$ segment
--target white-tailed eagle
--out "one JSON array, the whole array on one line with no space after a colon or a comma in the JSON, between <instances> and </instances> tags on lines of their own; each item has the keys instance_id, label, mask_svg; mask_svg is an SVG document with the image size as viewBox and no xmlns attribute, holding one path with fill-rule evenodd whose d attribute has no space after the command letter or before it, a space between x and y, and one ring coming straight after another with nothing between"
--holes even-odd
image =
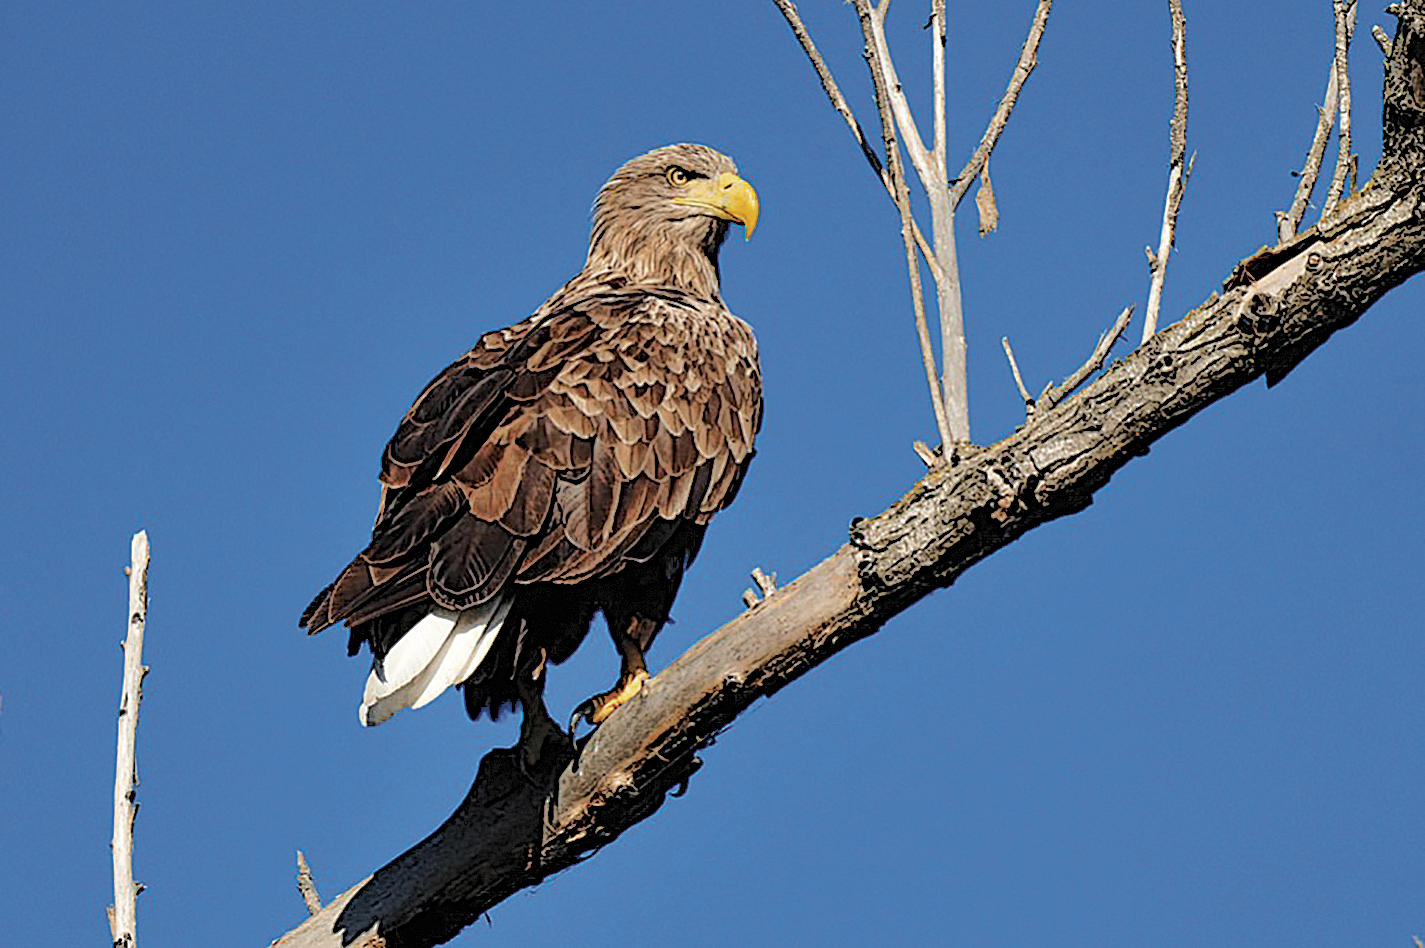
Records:
<instances>
[{"instance_id":1,"label":"white-tailed eagle","mask_svg":"<svg viewBox=\"0 0 1425 948\"><path fill-rule=\"evenodd\" d=\"M312 634L341 621L350 626L350 653L367 643L375 657L360 710L362 724L377 724L403 708L422 706L451 686L460 686L472 720L520 703L525 715L520 737L530 760L554 726L542 700L545 666L568 658L585 637L596 612L603 612L622 662L619 681L575 712L595 725L637 694L647 676L644 654L665 622L685 571L713 515L731 503L748 468L762 413L760 374L753 332L727 309L720 295L718 253L731 221L752 233L758 217L758 198L727 157L705 146L681 143L656 150L625 163L599 192L586 265L531 316L514 326L488 333L427 386L403 419L382 456L382 498L370 545L307 607L300 621Z\"/></svg>"}]
</instances>

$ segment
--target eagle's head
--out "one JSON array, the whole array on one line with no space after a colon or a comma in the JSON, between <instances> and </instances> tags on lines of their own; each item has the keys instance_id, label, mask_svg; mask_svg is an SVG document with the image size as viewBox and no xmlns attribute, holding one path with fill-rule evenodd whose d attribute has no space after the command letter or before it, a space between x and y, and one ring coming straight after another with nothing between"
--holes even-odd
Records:
<instances>
[{"instance_id":1,"label":"eagle's head","mask_svg":"<svg viewBox=\"0 0 1425 948\"><path fill-rule=\"evenodd\" d=\"M742 224L750 238L758 219L758 200L754 189L738 175L731 159L705 145L683 143L662 147L627 162L603 186L595 204L588 267L617 273L634 282L666 283L717 294L717 256L730 222Z\"/></svg>"}]
</instances>

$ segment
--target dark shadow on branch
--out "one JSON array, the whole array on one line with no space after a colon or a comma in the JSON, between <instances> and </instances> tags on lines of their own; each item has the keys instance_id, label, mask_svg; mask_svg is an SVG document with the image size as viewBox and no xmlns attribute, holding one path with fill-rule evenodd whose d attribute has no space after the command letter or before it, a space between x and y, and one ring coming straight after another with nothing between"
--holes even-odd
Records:
<instances>
[{"instance_id":1,"label":"dark shadow on branch","mask_svg":"<svg viewBox=\"0 0 1425 948\"><path fill-rule=\"evenodd\" d=\"M535 884L543 878L540 863L546 813L552 806L560 773L573 756L567 751L548 754L532 774L538 785L520 772L517 750L501 748L484 755L475 782L454 814L425 840L382 869L352 893L337 917L334 930L342 934L342 945L350 945L365 931L380 930L388 946L411 944L436 944L449 940L484 909L521 888ZM451 859L480 853L478 860Z\"/></svg>"}]
</instances>

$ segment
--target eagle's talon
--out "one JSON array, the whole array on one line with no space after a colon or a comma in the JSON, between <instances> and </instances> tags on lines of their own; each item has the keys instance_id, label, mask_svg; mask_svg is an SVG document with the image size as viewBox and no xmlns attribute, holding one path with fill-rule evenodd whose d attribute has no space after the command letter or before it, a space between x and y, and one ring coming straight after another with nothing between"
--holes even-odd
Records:
<instances>
[{"instance_id":1,"label":"eagle's talon","mask_svg":"<svg viewBox=\"0 0 1425 948\"><path fill-rule=\"evenodd\" d=\"M577 727L581 720L587 722L592 727L598 727L593 718L595 708L594 699L590 698L577 707L571 716L567 732L571 740L578 743Z\"/></svg>"},{"instance_id":2,"label":"eagle's talon","mask_svg":"<svg viewBox=\"0 0 1425 948\"><path fill-rule=\"evenodd\" d=\"M640 693L649 676L645 669L639 668L622 676L614 688L609 692L591 697L576 708L570 720L569 732L570 738L576 738L576 728L581 719L595 729L611 716L616 710L629 702Z\"/></svg>"}]
</instances>

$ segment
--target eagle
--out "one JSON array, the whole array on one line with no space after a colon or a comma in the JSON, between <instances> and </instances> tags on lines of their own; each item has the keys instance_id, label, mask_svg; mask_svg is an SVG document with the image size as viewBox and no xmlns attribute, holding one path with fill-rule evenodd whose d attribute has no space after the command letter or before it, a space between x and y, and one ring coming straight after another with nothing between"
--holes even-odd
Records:
<instances>
[{"instance_id":1,"label":"eagle","mask_svg":"<svg viewBox=\"0 0 1425 948\"><path fill-rule=\"evenodd\" d=\"M601 612L622 663L617 682L575 709L569 736L582 719L595 726L638 694L648 676L645 654L668 618L675 596L713 515L733 502L748 468L762 417L761 377L754 332L727 309L720 292L719 251L731 223L742 224L749 239L758 220L758 197L729 158L707 146L683 143L660 148L626 162L603 186L595 202L587 259L582 269L527 319L487 334L425 387L384 449L380 475L382 492L370 543L306 608L299 622L311 635L342 621L349 627L349 654L368 645L373 661L360 708L362 725L376 725L402 709L421 707L456 685L472 721L520 706L522 762L535 764L544 739L564 736L542 701L546 668L572 656Z\"/></svg>"}]
</instances>

